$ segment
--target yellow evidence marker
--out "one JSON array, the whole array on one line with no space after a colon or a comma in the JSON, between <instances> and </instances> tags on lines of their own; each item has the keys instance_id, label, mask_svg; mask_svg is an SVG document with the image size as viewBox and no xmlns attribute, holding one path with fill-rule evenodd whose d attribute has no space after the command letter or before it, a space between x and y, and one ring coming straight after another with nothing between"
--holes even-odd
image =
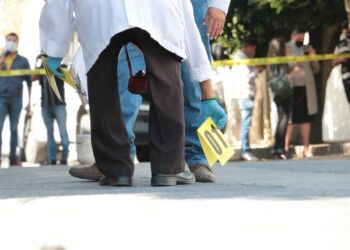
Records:
<instances>
[{"instance_id":1,"label":"yellow evidence marker","mask_svg":"<svg viewBox=\"0 0 350 250\"><path fill-rule=\"evenodd\" d=\"M210 167L212 167L218 160L223 167L231 158L234 154L234 148L230 145L221 132L217 127L213 120L209 117L200 127L197 131L198 136L204 152L207 159Z\"/></svg>"}]
</instances>

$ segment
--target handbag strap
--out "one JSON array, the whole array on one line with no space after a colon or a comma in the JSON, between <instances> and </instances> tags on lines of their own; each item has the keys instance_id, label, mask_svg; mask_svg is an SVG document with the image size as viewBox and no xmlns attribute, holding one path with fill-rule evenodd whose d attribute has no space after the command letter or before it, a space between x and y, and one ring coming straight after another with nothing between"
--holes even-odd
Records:
<instances>
[{"instance_id":1,"label":"handbag strap","mask_svg":"<svg viewBox=\"0 0 350 250\"><path fill-rule=\"evenodd\" d=\"M131 62L127 48L127 45L124 45L125 53L126 53L126 57L127 61L130 74L130 77L134 76L133 75L132 65Z\"/></svg>"}]
</instances>

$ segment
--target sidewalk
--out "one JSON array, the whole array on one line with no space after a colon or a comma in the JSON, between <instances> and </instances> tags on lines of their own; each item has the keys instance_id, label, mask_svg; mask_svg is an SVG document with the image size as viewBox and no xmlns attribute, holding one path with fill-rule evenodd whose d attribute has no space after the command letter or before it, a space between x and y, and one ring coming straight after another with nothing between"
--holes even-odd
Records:
<instances>
[{"instance_id":1,"label":"sidewalk","mask_svg":"<svg viewBox=\"0 0 350 250\"><path fill-rule=\"evenodd\" d=\"M311 152L313 153L315 157L319 156L336 155L350 155L350 141L345 143L330 143L316 144L310 145ZM262 159L273 159L273 156L271 154L271 147L263 146L255 146L255 148L253 144L252 152L254 155ZM297 145L290 147L290 154L293 159L303 159L303 146ZM235 148L235 154L232 158L233 162L234 161L240 160L240 148Z\"/></svg>"},{"instance_id":2,"label":"sidewalk","mask_svg":"<svg viewBox=\"0 0 350 250\"><path fill-rule=\"evenodd\" d=\"M315 157L325 156L338 155L350 156L350 142L345 143L330 143L318 144L310 145L310 148ZM273 157L271 154L271 147L263 145L253 145L252 151L254 155L262 159L266 160L273 159ZM303 159L303 146L297 146L290 146L290 152L293 159ZM70 165L75 165L79 164L76 159L76 151L74 147L74 150L70 151ZM235 147L235 153L231 160L234 161L240 161L240 148ZM2 168L8 168L8 156L3 154L2 159ZM23 166L39 166L39 164L35 164L23 162Z\"/></svg>"}]
</instances>

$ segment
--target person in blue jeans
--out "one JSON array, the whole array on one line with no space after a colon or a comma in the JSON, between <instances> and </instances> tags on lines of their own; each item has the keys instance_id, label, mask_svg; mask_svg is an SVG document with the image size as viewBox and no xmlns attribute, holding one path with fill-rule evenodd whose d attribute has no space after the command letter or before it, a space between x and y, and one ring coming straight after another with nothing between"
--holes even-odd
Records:
<instances>
[{"instance_id":1,"label":"person in blue jeans","mask_svg":"<svg viewBox=\"0 0 350 250\"><path fill-rule=\"evenodd\" d=\"M0 77L0 167L1 164L2 131L6 117L9 116L11 136L10 139L10 153L9 160L10 166L22 166L16 154L16 150L18 145L18 124L22 108L22 104L23 82L26 81L28 89L28 104L26 109L29 109L30 105L30 101L32 81L30 76L11 76L7 77ZM6 39L5 50L0 55L0 70L7 70L30 69L29 61L24 57L19 55L17 51L19 39L18 35L14 33L10 33L5 37Z\"/></svg>"},{"instance_id":2,"label":"person in blue jeans","mask_svg":"<svg viewBox=\"0 0 350 250\"><path fill-rule=\"evenodd\" d=\"M250 66L242 65L232 67L233 77L237 84L237 96L239 108L241 115L240 137L241 143L241 160L252 161L258 159L252 154L250 146L249 135L250 127L251 129L252 116L254 105L254 99L256 90L255 81L257 76L259 72L257 68ZM241 50L237 51L234 56L234 60L242 60L254 57L256 50L257 41L253 38L249 37L242 42L242 46Z\"/></svg>"},{"instance_id":3,"label":"person in blue jeans","mask_svg":"<svg viewBox=\"0 0 350 250\"><path fill-rule=\"evenodd\" d=\"M69 141L68 134L66 126L66 121L67 117L65 97L64 86L64 82L60 79L56 77L55 78L57 85L58 90L62 99L62 101L56 96L49 84L46 76L39 77L39 83L41 87L41 106L42 116L47 132L48 154L48 165L56 165L57 163L60 165L67 165L67 162L69 150ZM57 154L57 147L56 142L54 136L54 121L56 120L59 129L60 139L61 137L62 153L61 160L57 162L56 152ZM41 56L37 59L40 60ZM34 77L33 80L37 80Z\"/></svg>"},{"instance_id":4,"label":"person in blue jeans","mask_svg":"<svg viewBox=\"0 0 350 250\"><path fill-rule=\"evenodd\" d=\"M202 106L200 86L198 82L191 82L189 71L187 64L183 62L182 67L182 78L184 85L184 108L186 140L185 155L186 162L198 182L215 182L215 176L210 169L197 135L197 130L204 121L202 113ZM224 26L227 11L229 6L230 0L191 0L194 10L195 21L199 30L208 55L209 60L211 60L210 38L214 38L221 34ZM134 158L136 153L136 148L134 144L135 136L133 132L133 126L136 120L142 100L142 96L131 94L128 90L127 84L130 75L126 59L125 50L123 50L119 56L118 71L119 92L124 123L127 130L131 145L131 157ZM98 170L94 163L91 167L81 168L74 167L70 169L70 174L75 177L80 178L94 180L99 180L102 175ZM145 69L145 63L142 55L133 45L127 45L128 50L134 72Z\"/></svg>"}]
</instances>

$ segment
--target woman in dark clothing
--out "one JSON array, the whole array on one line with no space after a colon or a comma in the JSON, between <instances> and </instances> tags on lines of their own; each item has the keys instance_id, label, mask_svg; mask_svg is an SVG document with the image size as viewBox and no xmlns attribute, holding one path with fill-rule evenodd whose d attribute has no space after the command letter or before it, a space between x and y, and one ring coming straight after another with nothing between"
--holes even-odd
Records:
<instances>
[{"instance_id":1,"label":"woman in dark clothing","mask_svg":"<svg viewBox=\"0 0 350 250\"><path fill-rule=\"evenodd\" d=\"M279 96L274 92L274 101L277 107L278 119L275 135L275 140L274 147L272 153L276 159L287 159L285 148L285 140L289 119L290 115L292 95L287 95ZM290 72L289 68L287 64L278 64L276 65L271 65L267 67L268 77L268 81L269 83L273 81L273 78L285 79L289 85L289 78ZM283 38L273 38L269 44L268 53L267 57L280 57L286 55L285 43ZM273 86L270 85L273 93Z\"/></svg>"}]
</instances>

